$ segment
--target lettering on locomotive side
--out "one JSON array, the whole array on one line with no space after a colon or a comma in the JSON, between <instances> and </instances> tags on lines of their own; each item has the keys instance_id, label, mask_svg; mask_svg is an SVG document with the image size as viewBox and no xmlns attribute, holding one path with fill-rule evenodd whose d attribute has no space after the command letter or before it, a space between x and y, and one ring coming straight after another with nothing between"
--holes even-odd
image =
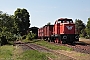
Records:
<instances>
[{"instance_id":1,"label":"lettering on locomotive side","mask_svg":"<svg viewBox=\"0 0 90 60\"><path fill-rule=\"evenodd\" d=\"M68 30L72 30L73 26L66 26Z\"/></svg>"}]
</instances>

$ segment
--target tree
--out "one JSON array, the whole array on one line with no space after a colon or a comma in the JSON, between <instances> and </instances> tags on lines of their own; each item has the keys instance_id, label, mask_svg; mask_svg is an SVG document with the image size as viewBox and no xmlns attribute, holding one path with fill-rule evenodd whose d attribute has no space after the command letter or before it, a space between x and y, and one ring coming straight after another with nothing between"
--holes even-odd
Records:
<instances>
[{"instance_id":1,"label":"tree","mask_svg":"<svg viewBox=\"0 0 90 60\"><path fill-rule=\"evenodd\" d=\"M82 34L81 30L82 31L84 31L85 27L86 27L84 23L82 23L84 22L78 19L75 20L75 25L76 33L78 34Z\"/></svg>"},{"instance_id":2,"label":"tree","mask_svg":"<svg viewBox=\"0 0 90 60\"><path fill-rule=\"evenodd\" d=\"M14 28L13 30L14 26L14 22L13 17L12 15L8 15L7 13L2 13L4 12L0 13L0 38L2 45L7 43L9 39L10 40L13 40L13 37L14 33L13 35Z\"/></svg>"},{"instance_id":3,"label":"tree","mask_svg":"<svg viewBox=\"0 0 90 60\"><path fill-rule=\"evenodd\" d=\"M88 21L86 27L87 36L90 38L90 18L88 18Z\"/></svg>"},{"instance_id":4,"label":"tree","mask_svg":"<svg viewBox=\"0 0 90 60\"><path fill-rule=\"evenodd\" d=\"M47 25L51 25L50 21L49 23L48 21Z\"/></svg>"},{"instance_id":5,"label":"tree","mask_svg":"<svg viewBox=\"0 0 90 60\"><path fill-rule=\"evenodd\" d=\"M15 20L16 20L15 23L16 27L18 27L17 31L18 29L18 33L22 34L27 32L28 28L29 30L30 22L29 17L30 17L29 13L26 9L22 8L24 9L16 8L18 9L14 12Z\"/></svg>"}]
</instances>

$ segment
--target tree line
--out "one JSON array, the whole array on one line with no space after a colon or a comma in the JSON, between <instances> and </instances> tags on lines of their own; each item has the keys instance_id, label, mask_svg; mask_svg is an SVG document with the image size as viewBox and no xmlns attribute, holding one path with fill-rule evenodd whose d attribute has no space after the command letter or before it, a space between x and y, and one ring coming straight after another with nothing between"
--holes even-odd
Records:
<instances>
[{"instance_id":1,"label":"tree line","mask_svg":"<svg viewBox=\"0 0 90 60\"><path fill-rule=\"evenodd\" d=\"M83 23L83 21L79 19L76 19L75 21L76 33L81 35L79 36L82 37L89 39L90 37L90 18L88 18L87 24Z\"/></svg>"},{"instance_id":2,"label":"tree line","mask_svg":"<svg viewBox=\"0 0 90 60\"><path fill-rule=\"evenodd\" d=\"M14 15L9 15L10 14L4 13L3 11L0 11L0 43L1 45L8 44L9 41L15 41L17 39L27 38L27 39L32 37L28 37L28 36L31 32L28 32L29 29L29 26L30 26L30 15L29 12L26 9L23 8L23 9L17 8L16 11L14 12ZM35 35L35 34L32 34L32 35ZM28 32L28 33L27 32ZM29 33L29 34L28 33ZM27 35L27 36L26 36Z\"/></svg>"}]
</instances>

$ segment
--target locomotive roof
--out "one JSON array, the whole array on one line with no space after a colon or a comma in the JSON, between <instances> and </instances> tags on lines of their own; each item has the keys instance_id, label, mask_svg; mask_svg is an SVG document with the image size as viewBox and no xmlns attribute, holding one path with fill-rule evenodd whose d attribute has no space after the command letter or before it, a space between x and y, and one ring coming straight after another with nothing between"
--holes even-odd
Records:
<instances>
[{"instance_id":1,"label":"locomotive roof","mask_svg":"<svg viewBox=\"0 0 90 60\"><path fill-rule=\"evenodd\" d=\"M46 26L55 26L53 25L43 25L45 26L38 28L41 29L39 28L44 28Z\"/></svg>"},{"instance_id":2,"label":"locomotive roof","mask_svg":"<svg viewBox=\"0 0 90 60\"><path fill-rule=\"evenodd\" d=\"M55 26L53 25L45 25L42 27L49 26Z\"/></svg>"},{"instance_id":3,"label":"locomotive roof","mask_svg":"<svg viewBox=\"0 0 90 60\"><path fill-rule=\"evenodd\" d=\"M59 19L57 20L59 21L63 21L61 20L65 21L63 20L72 21L72 19L65 18L61 18Z\"/></svg>"},{"instance_id":4,"label":"locomotive roof","mask_svg":"<svg viewBox=\"0 0 90 60\"><path fill-rule=\"evenodd\" d=\"M47 26L54 26L52 25L44 25Z\"/></svg>"}]
</instances>

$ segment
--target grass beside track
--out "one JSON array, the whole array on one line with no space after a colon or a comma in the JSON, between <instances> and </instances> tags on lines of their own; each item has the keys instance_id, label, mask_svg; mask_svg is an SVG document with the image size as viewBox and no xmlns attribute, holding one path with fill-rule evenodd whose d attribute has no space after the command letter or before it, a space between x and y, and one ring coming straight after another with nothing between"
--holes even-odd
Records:
<instances>
[{"instance_id":1,"label":"grass beside track","mask_svg":"<svg viewBox=\"0 0 90 60\"><path fill-rule=\"evenodd\" d=\"M53 50L66 50L71 51L73 49L65 46L61 46L48 43L50 42L44 41L43 40L41 41L35 42L35 43L46 47Z\"/></svg>"},{"instance_id":2,"label":"grass beside track","mask_svg":"<svg viewBox=\"0 0 90 60\"><path fill-rule=\"evenodd\" d=\"M29 50L23 51L22 48L10 45L6 45L4 46L0 46L0 60L48 60L48 56L52 57L54 56L49 53L37 52L39 51L33 50Z\"/></svg>"},{"instance_id":3,"label":"grass beside track","mask_svg":"<svg viewBox=\"0 0 90 60\"><path fill-rule=\"evenodd\" d=\"M26 41L31 43L35 43L42 46L45 46L45 47L55 50L55 51L60 52L61 54L64 54L64 55L60 55L58 54L58 56L54 54L54 55L53 54L50 54L48 53L48 56L51 57L53 60L71 60L66 57L64 55L66 55L75 58L76 60L90 60L90 58L89 58L90 54L80 53L79 52L72 51L72 48L66 47L66 46L58 46L54 44L51 44L49 42L46 41L43 41L43 40L32 40L31 42L30 40L24 40L25 43ZM66 50L68 50L66 51ZM53 55L51 56L51 55ZM58 56L60 56L58 57Z\"/></svg>"},{"instance_id":4,"label":"grass beside track","mask_svg":"<svg viewBox=\"0 0 90 60\"><path fill-rule=\"evenodd\" d=\"M13 53L14 47L12 45L8 46L10 45L6 45L4 46L0 46L0 60L12 60Z\"/></svg>"},{"instance_id":5,"label":"grass beside track","mask_svg":"<svg viewBox=\"0 0 90 60\"><path fill-rule=\"evenodd\" d=\"M57 58L57 56L51 53L38 52L38 51L33 50L29 50L23 51L21 47L19 47L11 45L6 45L4 46L0 46L0 60L48 60L48 57L55 59ZM59 45L58 47L54 45L49 43L49 42L37 40L28 41L27 39L27 42L35 43L49 48L51 49L62 49L66 50L70 49L68 47L67 49L63 47L59 48L61 47Z\"/></svg>"},{"instance_id":6,"label":"grass beside track","mask_svg":"<svg viewBox=\"0 0 90 60\"><path fill-rule=\"evenodd\" d=\"M61 50L72 51L73 49L69 47L65 46L56 45L54 44L49 44L51 43L43 40L38 40L37 39L30 41L26 40L26 41L24 39L24 42L28 42L34 43L39 45L44 46L50 49L55 50Z\"/></svg>"},{"instance_id":7,"label":"grass beside track","mask_svg":"<svg viewBox=\"0 0 90 60\"><path fill-rule=\"evenodd\" d=\"M48 57L49 57L53 59L54 60L70 60L68 58L63 55L58 55L58 56L52 53L39 52L34 50L30 50L22 51L24 50L20 47L10 45L6 45L4 46L0 46L0 60L48 60L47 56ZM83 54L79 53L79 54L76 52L71 51L72 49L65 46L58 46L54 44L50 44L49 42L41 40L31 40L33 41L28 40L24 40L24 42L29 42L38 44L49 48L59 52L61 53L62 52L63 53L74 57L78 59L76 60L90 60L89 55L90 57L90 54L86 55L88 54ZM68 51L65 51L66 50Z\"/></svg>"},{"instance_id":8,"label":"grass beside track","mask_svg":"<svg viewBox=\"0 0 90 60\"><path fill-rule=\"evenodd\" d=\"M25 60L48 60L48 58L47 58L45 53L44 55L44 53L33 50L28 50L24 52L23 52L20 57L20 59Z\"/></svg>"}]
</instances>

